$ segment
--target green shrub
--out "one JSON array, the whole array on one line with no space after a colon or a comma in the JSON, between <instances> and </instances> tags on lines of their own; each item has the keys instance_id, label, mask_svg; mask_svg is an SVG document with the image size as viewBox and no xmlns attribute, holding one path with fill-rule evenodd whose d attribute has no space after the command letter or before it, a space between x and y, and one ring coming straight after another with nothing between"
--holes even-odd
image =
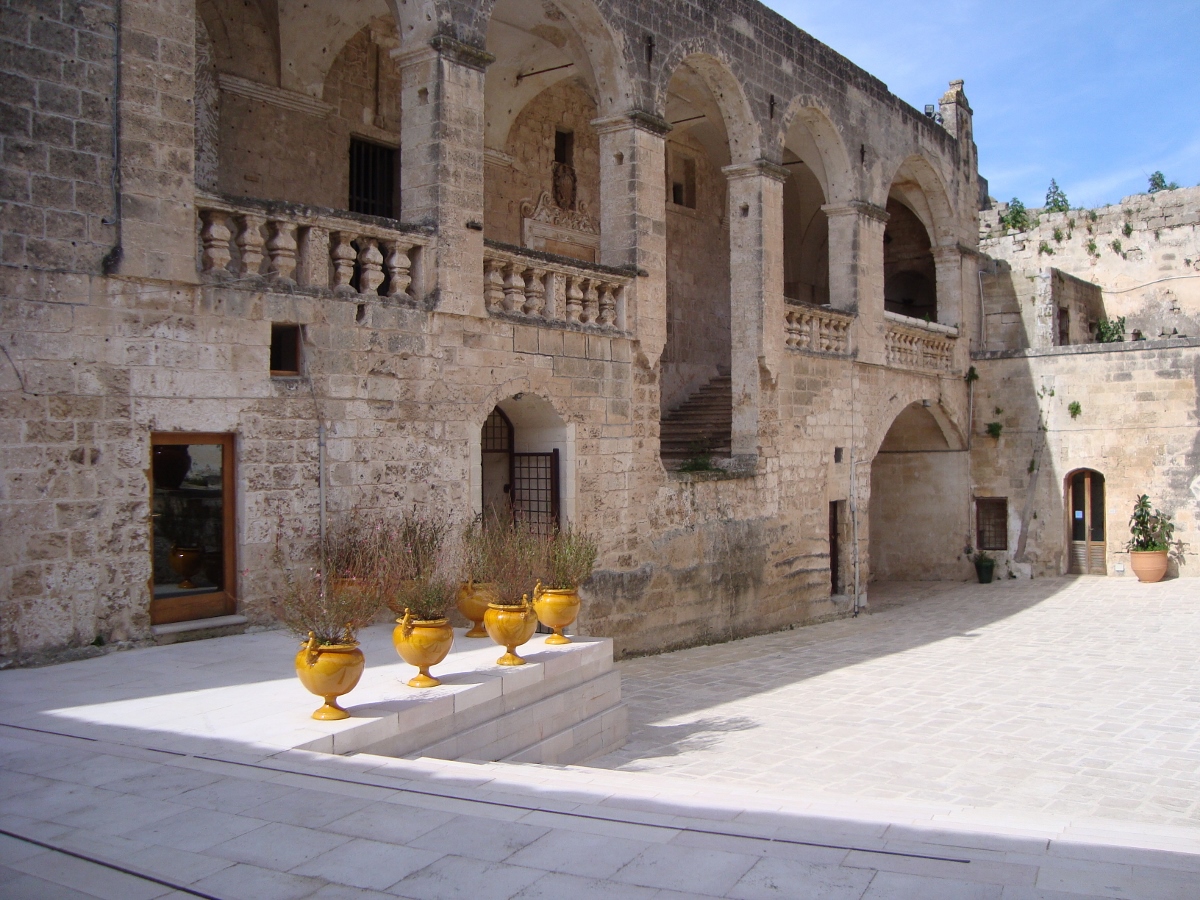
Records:
<instances>
[{"instance_id":1,"label":"green shrub","mask_svg":"<svg viewBox=\"0 0 1200 900\"><path fill-rule=\"evenodd\" d=\"M1067 408L1072 419L1076 419L1081 413L1082 409L1081 404L1077 401L1072 401Z\"/></svg>"},{"instance_id":2,"label":"green shrub","mask_svg":"<svg viewBox=\"0 0 1200 900\"><path fill-rule=\"evenodd\" d=\"M1018 231L1026 231L1030 224L1030 219L1026 208L1019 198L1014 197L1009 204L1007 212L1000 216L1000 224L1007 229Z\"/></svg>"},{"instance_id":3,"label":"green shrub","mask_svg":"<svg viewBox=\"0 0 1200 900\"><path fill-rule=\"evenodd\" d=\"M1046 212L1065 212L1069 211L1069 203L1065 194L1057 184L1056 180L1052 179L1049 186L1046 197L1045 208Z\"/></svg>"},{"instance_id":4,"label":"green shrub","mask_svg":"<svg viewBox=\"0 0 1200 900\"><path fill-rule=\"evenodd\" d=\"M1120 317L1111 320L1104 318L1100 319L1097 324L1097 340L1101 343L1121 342L1124 340L1125 324L1125 317Z\"/></svg>"}]
</instances>

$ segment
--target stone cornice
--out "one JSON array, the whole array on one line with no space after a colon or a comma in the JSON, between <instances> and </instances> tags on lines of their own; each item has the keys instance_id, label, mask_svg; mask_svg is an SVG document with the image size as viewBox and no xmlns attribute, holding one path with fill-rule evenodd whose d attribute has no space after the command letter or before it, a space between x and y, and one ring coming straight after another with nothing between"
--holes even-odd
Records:
<instances>
[{"instance_id":1,"label":"stone cornice","mask_svg":"<svg viewBox=\"0 0 1200 900\"><path fill-rule=\"evenodd\" d=\"M730 180L757 176L766 177L781 183L786 182L790 174L787 168L761 158L748 163L735 164L723 167L721 171Z\"/></svg>"},{"instance_id":2,"label":"stone cornice","mask_svg":"<svg viewBox=\"0 0 1200 900\"><path fill-rule=\"evenodd\" d=\"M596 129L597 133L607 133L632 127L660 137L669 133L672 129L671 124L660 117L639 109L634 109L624 113L592 120L591 125Z\"/></svg>"},{"instance_id":3,"label":"stone cornice","mask_svg":"<svg viewBox=\"0 0 1200 900\"><path fill-rule=\"evenodd\" d=\"M842 204L825 204L821 208L829 218L853 215L871 219L885 223L891 218L884 208L868 202L855 200Z\"/></svg>"},{"instance_id":4,"label":"stone cornice","mask_svg":"<svg viewBox=\"0 0 1200 900\"><path fill-rule=\"evenodd\" d=\"M428 45L441 55L459 64L482 72L495 61L496 57L485 50L443 34L433 36Z\"/></svg>"},{"instance_id":5,"label":"stone cornice","mask_svg":"<svg viewBox=\"0 0 1200 900\"><path fill-rule=\"evenodd\" d=\"M310 96L221 72L218 76L218 85L222 91L282 108L306 114L318 118L325 118L333 112L333 106Z\"/></svg>"}]
</instances>

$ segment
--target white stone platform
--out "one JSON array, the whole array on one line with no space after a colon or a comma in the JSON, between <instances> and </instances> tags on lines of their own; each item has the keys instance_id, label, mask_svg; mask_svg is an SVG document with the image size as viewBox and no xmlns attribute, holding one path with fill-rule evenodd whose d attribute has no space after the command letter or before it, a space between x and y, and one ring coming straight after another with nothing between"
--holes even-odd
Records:
<instances>
[{"instance_id":1,"label":"white stone platform","mask_svg":"<svg viewBox=\"0 0 1200 900\"><path fill-rule=\"evenodd\" d=\"M261 758L292 749L338 754L365 752L386 756L558 763L580 762L619 748L628 732L618 673L613 666L611 640L579 637L569 645L547 646L541 634L518 650L528 664L514 668L495 665L503 650L487 638L466 638L458 628L450 655L431 672L444 682L437 688L413 689L405 684L417 671L400 660L391 644L391 625L367 628L359 635L367 666L359 685L341 701L352 717L335 723L312 720L311 713L322 701L302 688L292 666L298 642L284 632L270 631L132 651L52 667L5 672L0 683L0 723L181 753Z\"/></svg>"}]
</instances>

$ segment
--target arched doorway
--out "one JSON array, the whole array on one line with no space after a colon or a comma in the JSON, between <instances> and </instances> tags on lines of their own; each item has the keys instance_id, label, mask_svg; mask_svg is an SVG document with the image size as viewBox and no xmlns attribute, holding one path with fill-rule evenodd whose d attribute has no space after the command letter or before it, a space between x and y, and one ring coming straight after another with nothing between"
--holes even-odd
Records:
<instances>
[{"instance_id":1,"label":"arched doorway","mask_svg":"<svg viewBox=\"0 0 1200 900\"><path fill-rule=\"evenodd\" d=\"M1106 575L1106 546L1105 479L1101 473L1087 468L1068 475L1065 506L1068 511L1068 570L1070 574Z\"/></svg>"},{"instance_id":2,"label":"arched doorway","mask_svg":"<svg viewBox=\"0 0 1200 900\"><path fill-rule=\"evenodd\" d=\"M963 544L969 542L969 460L961 438L940 409L930 401L919 401L906 407L895 417L871 465L869 517L870 580L918 581L960 579L971 570L961 558Z\"/></svg>"},{"instance_id":3,"label":"arched doorway","mask_svg":"<svg viewBox=\"0 0 1200 900\"><path fill-rule=\"evenodd\" d=\"M574 505L573 442L571 429L543 398L521 393L502 401L490 412L481 429L479 476L481 506L479 510L485 517L510 518L525 523L540 533L546 533L570 521Z\"/></svg>"}]
</instances>

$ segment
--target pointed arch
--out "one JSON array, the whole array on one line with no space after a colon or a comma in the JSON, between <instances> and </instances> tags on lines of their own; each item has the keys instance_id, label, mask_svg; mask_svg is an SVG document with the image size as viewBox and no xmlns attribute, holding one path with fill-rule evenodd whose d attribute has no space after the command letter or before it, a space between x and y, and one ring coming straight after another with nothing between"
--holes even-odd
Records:
<instances>
[{"instance_id":1,"label":"pointed arch","mask_svg":"<svg viewBox=\"0 0 1200 900\"><path fill-rule=\"evenodd\" d=\"M656 89L655 107L669 122L670 85L680 73L694 73L710 94L721 120L720 124L725 132L727 163L736 165L753 162L763 156L762 130L739 80L722 53L704 40L683 41L674 47L662 66L663 76Z\"/></svg>"},{"instance_id":2,"label":"pointed arch","mask_svg":"<svg viewBox=\"0 0 1200 900\"><path fill-rule=\"evenodd\" d=\"M827 204L842 204L857 198L857 189L849 156L840 132L827 108L810 94L802 94L792 99L783 115L778 134L775 158L782 159L785 149L789 147L798 150L797 144L806 143L815 151L815 158L801 156L818 179Z\"/></svg>"}]
</instances>

